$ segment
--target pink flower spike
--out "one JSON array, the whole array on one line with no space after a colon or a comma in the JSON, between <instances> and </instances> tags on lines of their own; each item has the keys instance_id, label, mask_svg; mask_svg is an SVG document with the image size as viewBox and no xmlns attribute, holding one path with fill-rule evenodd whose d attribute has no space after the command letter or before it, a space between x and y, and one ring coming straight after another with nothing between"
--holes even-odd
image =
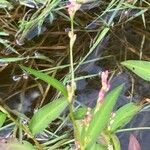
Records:
<instances>
[{"instance_id":1,"label":"pink flower spike","mask_svg":"<svg viewBox=\"0 0 150 150\"><path fill-rule=\"evenodd\" d=\"M70 14L70 17L74 16L75 12L80 9L81 5L81 4L78 3L74 0L69 0L70 3L67 5L69 16Z\"/></svg>"},{"instance_id":2,"label":"pink flower spike","mask_svg":"<svg viewBox=\"0 0 150 150\"><path fill-rule=\"evenodd\" d=\"M141 147L138 141L134 135L132 133L130 136L129 143L128 150L141 150Z\"/></svg>"},{"instance_id":3,"label":"pink flower spike","mask_svg":"<svg viewBox=\"0 0 150 150\"><path fill-rule=\"evenodd\" d=\"M108 70L104 71L106 72L102 72L101 77L102 83L102 87L104 83L104 85L107 84L108 72Z\"/></svg>"},{"instance_id":4,"label":"pink flower spike","mask_svg":"<svg viewBox=\"0 0 150 150\"><path fill-rule=\"evenodd\" d=\"M110 89L110 85L108 81L107 82L108 75L108 71L104 71L106 72L102 72L101 77L101 79L102 87L100 91L99 90L98 101L96 102L101 103L102 102L105 96L106 92Z\"/></svg>"},{"instance_id":5,"label":"pink flower spike","mask_svg":"<svg viewBox=\"0 0 150 150\"><path fill-rule=\"evenodd\" d=\"M105 92L101 89L98 96L98 102L102 102L104 98L105 94Z\"/></svg>"}]
</instances>

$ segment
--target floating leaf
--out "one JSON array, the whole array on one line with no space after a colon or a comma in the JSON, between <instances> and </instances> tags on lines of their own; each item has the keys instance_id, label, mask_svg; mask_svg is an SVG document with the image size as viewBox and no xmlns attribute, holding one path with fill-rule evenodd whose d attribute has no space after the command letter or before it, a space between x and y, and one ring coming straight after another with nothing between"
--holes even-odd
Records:
<instances>
[{"instance_id":1,"label":"floating leaf","mask_svg":"<svg viewBox=\"0 0 150 150\"><path fill-rule=\"evenodd\" d=\"M62 92L62 93L67 99L68 93L67 95L67 91L64 85L60 82L54 78L50 76L45 73L43 73L40 71L33 69L23 66L19 66L28 73L34 75L36 77L37 77L42 80L49 84L50 84L58 90Z\"/></svg>"},{"instance_id":2,"label":"floating leaf","mask_svg":"<svg viewBox=\"0 0 150 150\"><path fill-rule=\"evenodd\" d=\"M0 128L2 126L6 119L7 115L1 112L0 113Z\"/></svg>"},{"instance_id":3,"label":"floating leaf","mask_svg":"<svg viewBox=\"0 0 150 150\"><path fill-rule=\"evenodd\" d=\"M110 130L111 132L115 132L117 129L122 127L126 125L134 116L141 108L141 106L138 106L131 102L132 103L129 103L123 106L116 111L115 116L113 119L113 123L111 124L110 125Z\"/></svg>"},{"instance_id":4,"label":"floating leaf","mask_svg":"<svg viewBox=\"0 0 150 150\"><path fill-rule=\"evenodd\" d=\"M7 143L1 142L0 143L0 150L36 150L33 145L26 141L22 141L22 143L17 141L7 141Z\"/></svg>"},{"instance_id":5,"label":"floating leaf","mask_svg":"<svg viewBox=\"0 0 150 150\"><path fill-rule=\"evenodd\" d=\"M121 64L125 66L139 76L144 79L148 81L150 81L150 62L146 61L142 61L132 60L127 60L129 61L125 61L121 63Z\"/></svg>"},{"instance_id":6,"label":"floating leaf","mask_svg":"<svg viewBox=\"0 0 150 150\"><path fill-rule=\"evenodd\" d=\"M39 133L47 127L48 127L48 123L49 124L54 120L63 112L66 107L67 107L68 103L66 99L66 98L63 97L53 101L54 102L49 103L41 108L41 109L34 114L29 124L29 128L33 134L35 134Z\"/></svg>"},{"instance_id":7,"label":"floating leaf","mask_svg":"<svg viewBox=\"0 0 150 150\"><path fill-rule=\"evenodd\" d=\"M121 85L117 87L106 95L104 102L103 104L102 102L102 105L99 110L97 110L93 117L93 118L90 123L86 133L85 136L84 141L84 145L90 146L95 142L96 142L97 137L99 136L102 131L106 126L110 118L110 116L114 106L115 105L119 95L122 89L124 84Z\"/></svg>"},{"instance_id":8,"label":"floating leaf","mask_svg":"<svg viewBox=\"0 0 150 150\"><path fill-rule=\"evenodd\" d=\"M141 150L141 147L138 141L134 135L132 133L130 136L129 143L128 150Z\"/></svg>"}]
</instances>

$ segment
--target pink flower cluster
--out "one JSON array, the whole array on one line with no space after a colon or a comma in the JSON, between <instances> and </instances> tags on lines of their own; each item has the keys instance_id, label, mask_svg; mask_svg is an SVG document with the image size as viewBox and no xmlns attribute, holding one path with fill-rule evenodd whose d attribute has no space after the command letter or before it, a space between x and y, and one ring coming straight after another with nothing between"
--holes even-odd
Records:
<instances>
[{"instance_id":1,"label":"pink flower cluster","mask_svg":"<svg viewBox=\"0 0 150 150\"><path fill-rule=\"evenodd\" d=\"M69 15L71 16L69 17L73 17L76 11L80 9L81 5L82 4L77 3L76 0L69 0L69 4L67 6Z\"/></svg>"},{"instance_id":2,"label":"pink flower cluster","mask_svg":"<svg viewBox=\"0 0 150 150\"><path fill-rule=\"evenodd\" d=\"M96 102L101 103L102 102L106 93L110 88L110 85L108 81L107 82L108 78L108 71L104 71L106 72L102 72L101 77L102 88L100 89L98 97L98 101Z\"/></svg>"}]
</instances>

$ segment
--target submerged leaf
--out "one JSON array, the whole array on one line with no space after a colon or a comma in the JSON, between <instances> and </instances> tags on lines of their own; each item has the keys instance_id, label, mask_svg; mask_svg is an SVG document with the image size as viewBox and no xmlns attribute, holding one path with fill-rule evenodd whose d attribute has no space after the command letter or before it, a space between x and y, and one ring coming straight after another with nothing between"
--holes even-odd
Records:
<instances>
[{"instance_id":1,"label":"submerged leaf","mask_svg":"<svg viewBox=\"0 0 150 150\"><path fill-rule=\"evenodd\" d=\"M54 102L49 103L41 108L41 109L34 114L29 124L29 128L33 134L35 134L39 133L47 127L48 127L48 123L49 124L54 120L63 112L66 107L67 107L68 103L66 99L66 98L63 97L53 101Z\"/></svg>"},{"instance_id":2,"label":"submerged leaf","mask_svg":"<svg viewBox=\"0 0 150 150\"><path fill-rule=\"evenodd\" d=\"M128 150L141 150L141 147L138 141L134 135L132 133L130 136L129 143Z\"/></svg>"},{"instance_id":3,"label":"submerged leaf","mask_svg":"<svg viewBox=\"0 0 150 150\"><path fill-rule=\"evenodd\" d=\"M150 81L150 62L146 61L142 61L132 60L128 60L121 63L121 64L125 66L139 76L144 79L148 81Z\"/></svg>"},{"instance_id":4,"label":"submerged leaf","mask_svg":"<svg viewBox=\"0 0 150 150\"><path fill-rule=\"evenodd\" d=\"M28 73L34 75L36 77L37 77L42 80L56 88L57 90L61 91L63 95L67 98L68 94L66 89L64 85L60 82L54 78L50 76L45 73L43 73L40 71L33 69L23 66L19 66Z\"/></svg>"},{"instance_id":5,"label":"submerged leaf","mask_svg":"<svg viewBox=\"0 0 150 150\"><path fill-rule=\"evenodd\" d=\"M132 103L129 103L123 106L116 111L115 116L112 121L114 122L111 124L110 125L110 130L111 132L115 132L118 128L120 128L126 125L134 116L141 108L141 106L135 105L135 104L131 102Z\"/></svg>"},{"instance_id":6,"label":"submerged leaf","mask_svg":"<svg viewBox=\"0 0 150 150\"><path fill-rule=\"evenodd\" d=\"M84 145L86 145L90 147L94 142L96 142L97 137L99 136L102 131L106 126L110 118L110 116L114 106L115 105L118 98L118 96L119 96L124 84L123 84L119 86L110 92L106 96L104 102L103 101L102 105L99 110L97 110L93 117L93 118L90 123L88 127L87 132L85 134L84 141Z\"/></svg>"},{"instance_id":7,"label":"submerged leaf","mask_svg":"<svg viewBox=\"0 0 150 150\"><path fill-rule=\"evenodd\" d=\"M2 126L6 119L7 115L1 112L0 113L0 128Z\"/></svg>"}]
</instances>

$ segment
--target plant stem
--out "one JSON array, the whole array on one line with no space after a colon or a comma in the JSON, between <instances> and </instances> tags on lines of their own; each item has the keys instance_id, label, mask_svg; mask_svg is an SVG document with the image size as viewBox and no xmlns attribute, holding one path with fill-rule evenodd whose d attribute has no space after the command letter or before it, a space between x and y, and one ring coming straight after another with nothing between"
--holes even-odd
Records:
<instances>
[{"instance_id":1,"label":"plant stem","mask_svg":"<svg viewBox=\"0 0 150 150\"><path fill-rule=\"evenodd\" d=\"M115 132L117 133L124 132L128 132L138 130L150 130L150 127L136 127L138 128L133 128L125 129L121 129Z\"/></svg>"},{"instance_id":2,"label":"plant stem","mask_svg":"<svg viewBox=\"0 0 150 150\"><path fill-rule=\"evenodd\" d=\"M79 128L74 118L73 112L74 112L73 100L74 94L76 88L74 74L74 69L73 54L73 49L74 43L76 39L76 35L74 33L74 24L73 26L74 15L72 16L70 16L71 22L71 31L69 32L70 42L70 58L71 74L71 86L69 87L68 94L69 95L68 99L69 103L70 117L72 121L74 129L75 138L78 140L79 140Z\"/></svg>"},{"instance_id":3,"label":"plant stem","mask_svg":"<svg viewBox=\"0 0 150 150\"><path fill-rule=\"evenodd\" d=\"M74 37L75 36L74 33L74 28L73 21L74 17L72 15L71 20L71 30L70 43L70 59L71 73L71 85L73 89L72 89L74 93L75 88L74 90L75 86L74 88L75 85L74 76L74 70L73 57L73 48L75 40Z\"/></svg>"}]
</instances>

